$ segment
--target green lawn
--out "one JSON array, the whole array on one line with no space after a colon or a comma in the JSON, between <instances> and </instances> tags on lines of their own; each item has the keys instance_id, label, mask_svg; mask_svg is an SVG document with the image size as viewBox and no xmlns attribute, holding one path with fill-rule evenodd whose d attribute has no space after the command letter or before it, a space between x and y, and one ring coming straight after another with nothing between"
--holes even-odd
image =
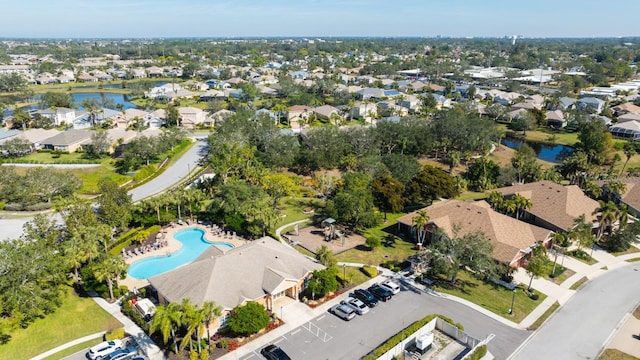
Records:
<instances>
[{"instance_id":1,"label":"green lawn","mask_svg":"<svg viewBox=\"0 0 640 360\"><path fill-rule=\"evenodd\" d=\"M605 349L605 350L598 359L599 360L639 360L639 359L633 356L616 349Z\"/></svg>"},{"instance_id":2,"label":"green lawn","mask_svg":"<svg viewBox=\"0 0 640 360\"><path fill-rule=\"evenodd\" d=\"M100 337L71 347L63 350L45 358L45 360L59 360L83 350L90 347L98 344L104 340Z\"/></svg>"},{"instance_id":3,"label":"green lawn","mask_svg":"<svg viewBox=\"0 0 640 360\"><path fill-rule=\"evenodd\" d=\"M460 201L475 200L485 199L488 195L488 193L484 192L465 191L457 197L455 199Z\"/></svg>"},{"instance_id":4,"label":"green lawn","mask_svg":"<svg viewBox=\"0 0 640 360\"><path fill-rule=\"evenodd\" d=\"M618 252L614 252L610 253L614 256L617 256L640 252L640 249L635 246L631 245L630 248L624 251Z\"/></svg>"},{"instance_id":5,"label":"green lawn","mask_svg":"<svg viewBox=\"0 0 640 360\"><path fill-rule=\"evenodd\" d=\"M278 220L275 226L276 228L282 225L305 219L310 219L315 215L322 212L324 205L322 200L314 198L290 197L286 197L281 200L278 208L283 216ZM312 213L304 214L304 208L309 208L314 209Z\"/></svg>"},{"instance_id":6,"label":"green lawn","mask_svg":"<svg viewBox=\"0 0 640 360\"><path fill-rule=\"evenodd\" d=\"M578 132L570 132L553 130L545 128L542 128L537 130L530 130L526 131L526 139L532 141L545 142L565 145L574 146L578 141ZM511 134L517 136L521 136L522 132L520 131L516 132L509 130L506 124L498 124L498 129L503 131L507 134Z\"/></svg>"},{"instance_id":7,"label":"green lawn","mask_svg":"<svg viewBox=\"0 0 640 360\"><path fill-rule=\"evenodd\" d=\"M346 272L347 283L353 285L357 286L371 279L371 278L366 275L361 271L359 267L352 267L348 266L344 268L342 266L338 266L338 276L340 280L344 279L344 273Z\"/></svg>"},{"instance_id":8,"label":"green lawn","mask_svg":"<svg viewBox=\"0 0 640 360\"><path fill-rule=\"evenodd\" d=\"M557 284L561 284L563 282L568 278L575 274L575 272L571 270L561 266L560 260L557 262L555 268L555 273L552 274L554 262L550 260L546 260L542 276L546 279L551 281Z\"/></svg>"},{"instance_id":9,"label":"green lawn","mask_svg":"<svg viewBox=\"0 0 640 360\"><path fill-rule=\"evenodd\" d=\"M115 169L109 160L108 162L103 162L102 166L82 169L65 169L64 171L78 176L82 181L82 186L79 192L81 194L94 195L99 192L98 182L104 178L109 178L115 181L119 184L123 184L131 179L131 177L126 175L121 175L115 172Z\"/></svg>"},{"instance_id":10,"label":"green lawn","mask_svg":"<svg viewBox=\"0 0 640 360\"><path fill-rule=\"evenodd\" d=\"M75 294L72 288L67 288L60 307L53 313L42 319L38 319L26 329L18 329L10 333L11 337L10 341L5 345L0 346L0 359L27 359L75 339L95 333L121 327L122 324L97 305L93 299L86 297L80 297Z\"/></svg>"},{"instance_id":11,"label":"green lawn","mask_svg":"<svg viewBox=\"0 0 640 360\"><path fill-rule=\"evenodd\" d=\"M582 278L575 282L570 288L570 290L576 290L581 286L588 281L588 278L584 277L583 277Z\"/></svg>"},{"instance_id":12,"label":"green lawn","mask_svg":"<svg viewBox=\"0 0 640 360\"><path fill-rule=\"evenodd\" d=\"M390 261L404 262L407 257L416 253L415 243L407 241L396 235L396 218L405 215L401 213L395 214L388 213L387 216L387 222L376 227L369 229L364 232L363 236L367 238L372 237L377 237L381 239L382 245L378 248L372 251L357 248L349 250L337 255L336 259L341 262L352 262L373 265L379 265L384 262Z\"/></svg>"},{"instance_id":13,"label":"green lawn","mask_svg":"<svg viewBox=\"0 0 640 360\"><path fill-rule=\"evenodd\" d=\"M434 279L435 283L432 288L437 291L453 295L465 299L478 305L494 313L517 323L521 321L545 299L546 295L536 291L539 296L539 300L531 300L525 293L522 288L517 288L514 304L513 314L509 314L508 310L510 309L513 295L513 291L496 284L483 282L473 277L468 273L461 270L458 274L456 286L451 285L448 280L442 279Z\"/></svg>"}]
</instances>

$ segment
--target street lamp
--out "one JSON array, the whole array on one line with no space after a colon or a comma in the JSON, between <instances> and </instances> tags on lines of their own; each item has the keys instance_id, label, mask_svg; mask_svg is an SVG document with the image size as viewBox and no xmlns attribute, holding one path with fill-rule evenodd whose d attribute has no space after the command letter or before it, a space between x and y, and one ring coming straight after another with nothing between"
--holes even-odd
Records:
<instances>
[{"instance_id":1,"label":"street lamp","mask_svg":"<svg viewBox=\"0 0 640 360\"><path fill-rule=\"evenodd\" d=\"M280 308L281 312L281 318L283 321L283 307L281 304Z\"/></svg>"},{"instance_id":2,"label":"street lamp","mask_svg":"<svg viewBox=\"0 0 640 360\"><path fill-rule=\"evenodd\" d=\"M509 310L509 314L513 314L513 309L514 305L515 297L517 290L518 289L513 289L513 291L511 307Z\"/></svg>"},{"instance_id":3,"label":"street lamp","mask_svg":"<svg viewBox=\"0 0 640 360\"><path fill-rule=\"evenodd\" d=\"M346 282L346 264L343 264L343 277Z\"/></svg>"}]
</instances>

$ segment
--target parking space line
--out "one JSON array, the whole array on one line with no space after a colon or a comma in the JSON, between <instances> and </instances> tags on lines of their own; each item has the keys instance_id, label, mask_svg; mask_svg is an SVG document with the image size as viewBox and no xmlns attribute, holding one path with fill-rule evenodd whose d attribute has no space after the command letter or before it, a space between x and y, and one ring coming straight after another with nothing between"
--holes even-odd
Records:
<instances>
[{"instance_id":1,"label":"parking space line","mask_svg":"<svg viewBox=\"0 0 640 360\"><path fill-rule=\"evenodd\" d=\"M277 344L282 341L286 339L287 338L282 337L277 340L273 341L272 345L273 344Z\"/></svg>"},{"instance_id":2,"label":"parking space line","mask_svg":"<svg viewBox=\"0 0 640 360\"><path fill-rule=\"evenodd\" d=\"M322 315L315 320L318 321L319 321L325 318L326 316L326 314L324 314Z\"/></svg>"},{"instance_id":3,"label":"parking space line","mask_svg":"<svg viewBox=\"0 0 640 360\"><path fill-rule=\"evenodd\" d=\"M302 330L299 328L289 334L292 336L296 334Z\"/></svg>"}]
</instances>

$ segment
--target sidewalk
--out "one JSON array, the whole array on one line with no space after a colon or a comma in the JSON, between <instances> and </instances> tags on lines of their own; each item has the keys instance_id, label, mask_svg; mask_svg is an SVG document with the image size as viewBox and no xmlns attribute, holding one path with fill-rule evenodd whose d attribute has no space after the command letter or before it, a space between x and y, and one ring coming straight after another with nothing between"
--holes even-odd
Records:
<instances>
[{"instance_id":1,"label":"sidewalk","mask_svg":"<svg viewBox=\"0 0 640 360\"><path fill-rule=\"evenodd\" d=\"M74 340L64 344L52 349L30 359L32 360L41 360L46 358L61 351L71 347L85 342L91 340L104 336L106 332L104 331L86 336Z\"/></svg>"},{"instance_id":2,"label":"sidewalk","mask_svg":"<svg viewBox=\"0 0 640 360\"><path fill-rule=\"evenodd\" d=\"M89 295L93 297L94 301L123 324L126 333L128 333L138 344L141 351L145 353L149 360L166 360L166 358L161 350L145 332L136 324L121 312L119 302L110 303L100 297L95 293L89 293Z\"/></svg>"}]
</instances>

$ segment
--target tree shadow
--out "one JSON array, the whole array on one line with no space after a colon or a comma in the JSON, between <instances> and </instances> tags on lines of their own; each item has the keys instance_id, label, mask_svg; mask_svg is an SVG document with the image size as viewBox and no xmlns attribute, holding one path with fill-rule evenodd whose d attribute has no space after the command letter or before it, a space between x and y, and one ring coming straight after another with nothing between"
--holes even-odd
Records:
<instances>
[{"instance_id":1,"label":"tree shadow","mask_svg":"<svg viewBox=\"0 0 640 360\"><path fill-rule=\"evenodd\" d=\"M396 238L397 240L396 236L390 234L383 237L382 242L383 247L388 248L395 248Z\"/></svg>"}]
</instances>

